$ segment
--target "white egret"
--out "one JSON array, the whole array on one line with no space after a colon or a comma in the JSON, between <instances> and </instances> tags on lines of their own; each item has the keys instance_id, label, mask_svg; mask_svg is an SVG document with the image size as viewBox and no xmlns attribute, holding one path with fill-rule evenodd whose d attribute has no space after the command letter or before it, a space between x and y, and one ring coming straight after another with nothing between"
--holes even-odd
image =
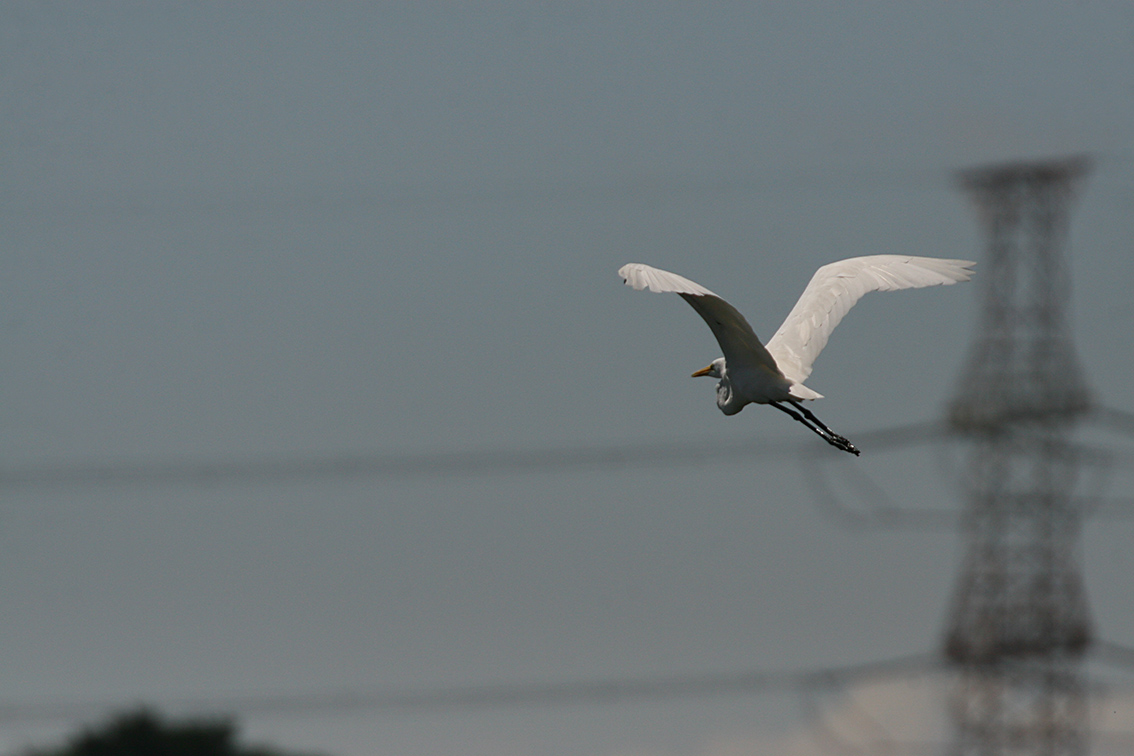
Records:
<instances>
[{"instance_id":1,"label":"white egret","mask_svg":"<svg viewBox=\"0 0 1134 756\"><path fill-rule=\"evenodd\" d=\"M691 375L718 378L717 405L725 415L734 415L749 403L768 404L790 415L837 448L859 456L859 450L847 439L833 432L802 404L802 400L815 400L823 396L802 384L811 373L813 362L825 346L832 331L851 308L865 293L951 284L969 280L975 263L970 261L894 255L875 255L845 259L820 267L777 332L764 346L743 316L734 307L708 289L681 276L640 263L625 264L618 272L626 284L637 290L677 293L707 322L725 355Z\"/></svg>"}]
</instances>

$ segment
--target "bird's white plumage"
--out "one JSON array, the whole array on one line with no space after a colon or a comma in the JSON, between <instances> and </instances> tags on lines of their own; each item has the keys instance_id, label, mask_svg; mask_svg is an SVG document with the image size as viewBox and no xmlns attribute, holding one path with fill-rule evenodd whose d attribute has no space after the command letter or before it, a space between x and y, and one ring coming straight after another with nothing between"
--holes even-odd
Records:
<instances>
[{"instance_id":1,"label":"bird's white plumage","mask_svg":"<svg viewBox=\"0 0 1134 756\"><path fill-rule=\"evenodd\" d=\"M816 272L786 319L765 348L742 315L732 305L702 286L679 275L638 263L626 264L618 273L632 288L680 294L709 325L724 352L722 386L728 389L728 407L719 386L718 405L731 415L747 402L762 403L821 398L820 394L802 385L831 333L853 305L867 292L918 288L967 281L971 277L973 262L912 256L876 255L845 259L823 266Z\"/></svg>"},{"instance_id":2,"label":"bird's white plumage","mask_svg":"<svg viewBox=\"0 0 1134 756\"><path fill-rule=\"evenodd\" d=\"M957 283L971 279L973 262L958 260L892 255L876 255L845 259L820 267L783 323L766 345L782 373L794 383L801 383L810 375L814 361L826 344L831 333L850 309L864 294L874 291L891 291Z\"/></svg>"},{"instance_id":3,"label":"bird's white plumage","mask_svg":"<svg viewBox=\"0 0 1134 756\"><path fill-rule=\"evenodd\" d=\"M741 313L726 301L704 287L679 275L638 263L624 265L618 272L627 284L638 290L646 288L656 293L678 293L700 314L714 334L728 363L734 370L755 369L760 365L773 371L777 370L775 361L767 351Z\"/></svg>"},{"instance_id":4,"label":"bird's white plumage","mask_svg":"<svg viewBox=\"0 0 1134 756\"><path fill-rule=\"evenodd\" d=\"M709 296L716 297L714 293L702 286L679 275L643 264L637 263L631 263L623 266L618 272L626 284L637 290L648 288L651 292L664 293L673 293Z\"/></svg>"}]
</instances>

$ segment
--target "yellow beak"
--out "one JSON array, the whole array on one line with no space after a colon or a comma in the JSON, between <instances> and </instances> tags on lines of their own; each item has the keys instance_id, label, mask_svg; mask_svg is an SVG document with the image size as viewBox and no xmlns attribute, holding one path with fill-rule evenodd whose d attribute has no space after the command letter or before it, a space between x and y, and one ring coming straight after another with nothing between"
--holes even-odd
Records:
<instances>
[{"instance_id":1,"label":"yellow beak","mask_svg":"<svg viewBox=\"0 0 1134 756\"><path fill-rule=\"evenodd\" d=\"M708 375L712 370L713 367L710 363L710 365L693 373L692 373L691 377L699 377Z\"/></svg>"}]
</instances>

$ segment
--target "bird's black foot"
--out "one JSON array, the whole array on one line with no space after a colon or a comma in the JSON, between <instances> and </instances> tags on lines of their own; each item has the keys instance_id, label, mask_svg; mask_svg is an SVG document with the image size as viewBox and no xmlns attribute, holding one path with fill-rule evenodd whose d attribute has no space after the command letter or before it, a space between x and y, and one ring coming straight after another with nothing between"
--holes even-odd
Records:
<instances>
[{"instance_id":1,"label":"bird's black foot","mask_svg":"<svg viewBox=\"0 0 1134 756\"><path fill-rule=\"evenodd\" d=\"M853 454L856 456L860 456L861 452L846 438L836 434L833 434L829 437L825 437L828 443L842 450Z\"/></svg>"}]
</instances>

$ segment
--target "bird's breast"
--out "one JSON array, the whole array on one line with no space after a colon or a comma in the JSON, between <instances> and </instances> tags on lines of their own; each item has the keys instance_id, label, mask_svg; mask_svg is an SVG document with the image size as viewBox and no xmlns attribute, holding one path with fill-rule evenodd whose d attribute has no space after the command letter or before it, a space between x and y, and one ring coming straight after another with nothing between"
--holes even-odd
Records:
<instances>
[{"instance_id":1,"label":"bird's breast","mask_svg":"<svg viewBox=\"0 0 1134 756\"><path fill-rule=\"evenodd\" d=\"M735 372L731 376L733 384L733 393L748 402L765 404L776 401L785 401L790 398L791 381L784 376L778 371L758 363L754 368Z\"/></svg>"}]
</instances>

